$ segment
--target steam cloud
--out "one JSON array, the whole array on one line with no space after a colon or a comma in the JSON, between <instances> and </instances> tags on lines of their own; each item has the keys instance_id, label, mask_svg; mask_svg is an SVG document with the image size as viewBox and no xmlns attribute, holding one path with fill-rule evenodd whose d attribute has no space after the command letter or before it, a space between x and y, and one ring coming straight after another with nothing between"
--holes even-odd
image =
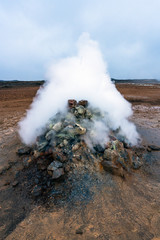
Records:
<instances>
[{"instance_id":1,"label":"steam cloud","mask_svg":"<svg viewBox=\"0 0 160 240\"><path fill-rule=\"evenodd\" d=\"M137 144L138 136L135 126L127 119L132 115L132 111L130 103L126 101L123 97L117 90L115 86L111 81L109 76L107 73L106 64L103 59L102 55L97 42L91 40L88 33L83 33L80 37L77 44L78 51L77 56L61 59L50 67L48 75L48 80L44 86L40 88L30 108L27 112L26 116L19 124L19 133L23 142L28 145L32 144L36 141L36 137L42 133L45 126L49 119L54 116L58 112L65 112L67 101L69 99L74 99L79 100L84 99L88 100L91 106L99 108L106 116L101 123L95 120L93 127L93 135L86 136L86 141L89 145L93 144L91 142L103 144L108 140L108 135L109 129L115 130L120 128L120 133L133 145Z\"/></svg>"}]
</instances>

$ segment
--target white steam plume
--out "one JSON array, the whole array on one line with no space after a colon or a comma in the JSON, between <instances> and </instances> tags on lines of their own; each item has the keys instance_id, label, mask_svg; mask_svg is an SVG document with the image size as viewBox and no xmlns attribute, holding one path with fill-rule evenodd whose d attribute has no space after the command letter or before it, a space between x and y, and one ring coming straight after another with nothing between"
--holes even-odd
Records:
<instances>
[{"instance_id":1,"label":"white steam plume","mask_svg":"<svg viewBox=\"0 0 160 240\"><path fill-rule=\"evenodd\" d=\"M40 88L26 116L19 124L19 133L23 142L28 145L29 145L35 142L37 136L41 134L45 125L51 117L52 117L59 111L65 111L66 104L68 99L74 99L79 100L84 99L88 100L91 106L97 107L104 112L107 113L107 117L106 132L108 132L108 128L115 130L119 128L121 129L121 134L133 145L137 144L138 134L134 125L134 124L127 120L132 115L132 111L130 103L126 101L118 91L115 86L111 81L109 76L107 73L106 64L104 61L97 42L90 39L89 34L83 33L80 37L77 45L78 51L77 56L63 59L52 65L48 74L48 80L44 87ZM101 124L96 124L96 128L100 125L100 135L103 128ZM97 136L97 140L101 141L101 137ZM108 140L107 135L105 140Z\"/></svg>"}]
</instances>

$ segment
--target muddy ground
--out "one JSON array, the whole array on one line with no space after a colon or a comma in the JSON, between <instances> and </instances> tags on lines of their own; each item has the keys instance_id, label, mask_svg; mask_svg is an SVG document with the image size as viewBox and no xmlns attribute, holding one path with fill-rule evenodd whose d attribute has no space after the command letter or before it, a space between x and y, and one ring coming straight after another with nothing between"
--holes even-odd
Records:
<instances>
[{"instance_id":1,"label":"muddy ground","mask_svg":"<svg viewBox=\"0 0 160 240\"><path fill-rule=\"evenodd\" d=\"M36 201L30 196L27 188L30 176L26 177L25 172L23 184L15 182L18 176L23 173L22 159L16 155L16 150L22 145L17 133L17 123L25 114L39 86L25 86L21 85L17 87L6 87L0 88L0 192L0 239L29 240L37 239L40 240L55 239L57 240L88 239L131 240L129 239L138 240L160 239L160 151L146 152L143 165L140 170L135 171L124 180L117 176L114 176L108 173L100 172L98 179L92 179L88 176L85 176L81 184L77 183L76 191L69 201L59 199L48 204ZM160 145L160 84L149 84L143 85L122 83L117 85L118 90L133 104L133 119L142 138L142 147L151 144Z\"/></svg>"}]
</instances>

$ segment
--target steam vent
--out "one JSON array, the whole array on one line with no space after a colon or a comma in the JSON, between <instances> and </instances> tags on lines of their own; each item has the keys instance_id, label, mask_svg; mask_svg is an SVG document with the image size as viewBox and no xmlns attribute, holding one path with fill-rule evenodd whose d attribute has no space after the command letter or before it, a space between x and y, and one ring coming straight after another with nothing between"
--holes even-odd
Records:
<instances>
[{"instance_id":1,"label":"steam vent","mask_svg":"<svg viewBox=\"0 0 160 240\"><path fill-rule=\"evenodd\" d=\"M68 100L68 106L65 113L57 113L47 124L43 134L37 137L36 144L31 147L19 148L17 154L23 158L24 172L27 168L26 178L30 180L29 190L35 199L45 197L57 199L56 197L67 195L73 198L74 194L81 189L81 185L90 184L94 183L93 179L99 179L103 176L109 174L118 176L125 179L129 175L134 173L134 171L140 168L143 160L142 151L138 151L138 148L131 147L124 137L121 136L118 130L115 131L111 130L108 134L108 142L100 144L91 140L96 139L93 130L93 123L96 118L97 121L103 119L103 113L97 109L91 108L87 100L82 100L78 102L75 100ZM82 194L90 194L88 193L84 193L84 187ZM25 173L22 173L24 179Z\"/></svg>"}]
</instances>

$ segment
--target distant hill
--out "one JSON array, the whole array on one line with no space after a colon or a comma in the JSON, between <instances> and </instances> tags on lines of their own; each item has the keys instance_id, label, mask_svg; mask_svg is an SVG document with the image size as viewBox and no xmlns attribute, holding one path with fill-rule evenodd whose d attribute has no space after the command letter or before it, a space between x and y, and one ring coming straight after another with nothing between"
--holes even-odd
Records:
<instances>
[{"instance_id":1,"label":"distant hill","mask_svg":"<svg viewBox=\"0 0 160 240\"><path fill-rule=\"evenodd\" d=\"M111 78L112 81L116 83L127 83L142 84L160 84L160 81L159 81L155 79L126 79L120 80L122 79L117 79Z\"/></svg>"},{"instance_id":2,"label":"distant hill","mask_svg":"<svg viewBox=\"0 0 160 240\"><path fill-rule=\"evenodd\" d=\"M7 81L5 80L0 80L0 88L8 88L29 87L40 86L44 84L45 82L45 80L26 81L12 80ZM112 78L110 79L116 84L147 84L160 84L160 81L159 81L155 79L126 79L124 80Z\"/></svg>"},{"instance_id":3,"label":"distant hill","mask_svg":"<svg viewBox=\"0 0 160 240\"><path fill-rule=\"evenodd\" d=\"M0 80L0 88L12 88L17 87L15 88L20 87L30 87L39 86L43 85L45 81L44 80L32 81L26 81L12 80L8 81L4 80Z\"/></svg>"}]
</instances>

